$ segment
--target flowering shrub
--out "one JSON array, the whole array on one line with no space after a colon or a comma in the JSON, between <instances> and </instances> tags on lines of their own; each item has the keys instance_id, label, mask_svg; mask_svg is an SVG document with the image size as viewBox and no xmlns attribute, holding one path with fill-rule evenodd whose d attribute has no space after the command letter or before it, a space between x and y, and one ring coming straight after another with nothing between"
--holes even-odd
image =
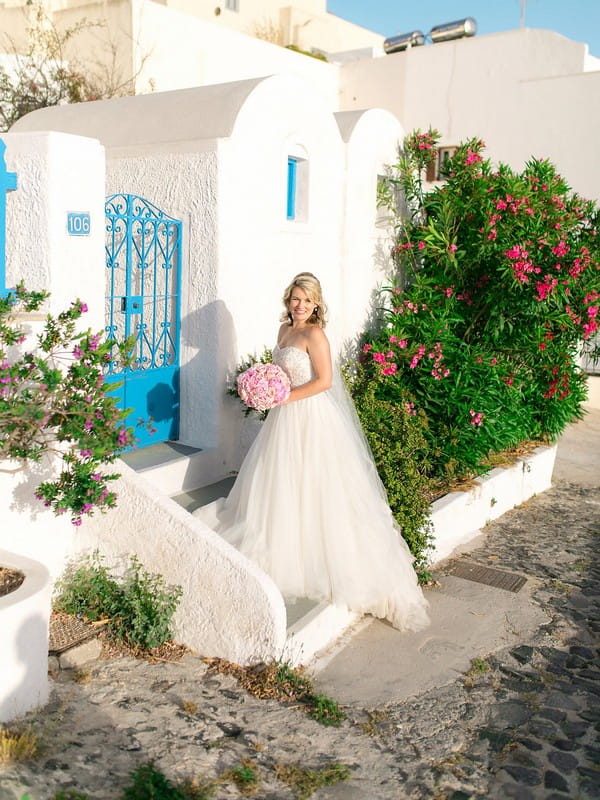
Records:
<instances>
[{"instance_id":1,"label":"flowering shrub","mask_svg":"<svg viewBox=\"0 0 600 800\"><path fill-rule=\"evenodd\" d=\"M15 323L15 312L38 310L48 294L44 292L29 292L21 285L5 298L0 298L0 458L22 462L39 462L45 454L54 453L61 459L62 469L57 479L42 482L35 495L57 514L71 512L73 524L80 525L84 515L91 515L95 509L105 510L115 505L117 496L107 487L118 475L105 473L103 465L113 462L133 440L133 432L120 424L126 413L117 407L115 398L106 394L103 373L106 362L114 358L126 360L132 343L117 344L89 331L77 332L76 322L88 308L79 299L56 317L48 316L34 348L23 352L21 347L26 340L23 330Z\"/></svg>"},{"instance_id":2,"label":"flowering shrub","mask_svg":"<svg viewBox=\"0 0 600 800\"><path fill-rule=\"evenodd\" d=\"M382 327L365 335L362 359L382 401L393 402L407 391L414 408L426 414L432 476L439 480L465 476L485 468L489 455L515 446L526 440L555 439L569 422L581 417L587 384L576 360L582 343L589 342L598 329L600 295L598 207L573 193L548 161L531 160L520 175L501 163L496 169L482 156L483 142L474 139L462 144L446 166L446 182L423 195L421 177L424 166L435 157L436 131L410 135L380 197L389 205L396 189L403 189L407 210L395 217L396 237L394 252L396 275L384 292L385 304Z\"/></svg>"}]
</instances>

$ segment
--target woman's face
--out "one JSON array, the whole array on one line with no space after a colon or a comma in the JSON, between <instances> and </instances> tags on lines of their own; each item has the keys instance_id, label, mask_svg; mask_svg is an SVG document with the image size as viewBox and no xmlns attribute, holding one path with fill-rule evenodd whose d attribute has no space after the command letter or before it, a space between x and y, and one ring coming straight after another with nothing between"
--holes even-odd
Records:
<instances>
[{"instance_id":1,"label":"woman's face","mask_svg":"<svg viewBox=\"0 0 600 800\"><path fill-rule=\"evenodd\" d=\"M315 309L316 305L310 298L308 294L300 287L294 287L292 291L288 307L293 322L306 322L310 317Z\"/></svg>"}]
</instances>

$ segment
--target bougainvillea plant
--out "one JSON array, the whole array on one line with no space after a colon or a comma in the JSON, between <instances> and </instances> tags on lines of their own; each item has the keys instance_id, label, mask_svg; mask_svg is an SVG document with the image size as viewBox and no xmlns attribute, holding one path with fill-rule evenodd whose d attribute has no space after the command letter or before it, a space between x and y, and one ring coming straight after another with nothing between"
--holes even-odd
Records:
<instances>
[{"instance_id":1,"label":"bougainvillea plant","mask_svg":"<svg viewBox=\"0 0 600 800\"><path fill-rule=\"evenodd\" d=\"M381 201L394 209L393 197L403 194L404 211L395 215L394 276L385 290L382 326L365 334L362 361L376 383L379 397L392 401L408 392L415 409L426 414L432 475L441 481L472 474L486 467L489 456L529 440L554 440L568 423L581 417L587 379L578 365L582 345L590 346L597 336L600 299L600 242L598 236L599 208L575 194L548 161L531 159L520 174L504 164L494 166L483 156L484 144L475 138L461 145L445 166L444 182L423 193L422 171L435 157L439 134L432 130L408 135L398 162L382 186Z\"/></svg>"},{"instance_id":2,"label":"bougainvillea plant","mask_svg":"<svg viewBox=\"0 0 600 800\"><path fill-rule=\"evenodd\" d=\"M44 481L36 489L36 497L57 514L70 513L74 525L80 525L83 517L116 506L116 495L108 486L119 475L107 473L105 466L115 461L119 454L133 443L133 431L121 423L127 412L117 407L116 398L107 392L103 374L108 360L127 362L131 344L104 340L103 334L79 330L77 322L88 307L78 299L66 310L55 316L48 315L42 330L31 347L22 327L18 324L17 315L38 310L47 298L47 292L29 292L21 285L0 300L0 457L6 461L16 462L18 470L51 454L57 457L60 470L55 479Z\"/></svg>"}]
</instances>

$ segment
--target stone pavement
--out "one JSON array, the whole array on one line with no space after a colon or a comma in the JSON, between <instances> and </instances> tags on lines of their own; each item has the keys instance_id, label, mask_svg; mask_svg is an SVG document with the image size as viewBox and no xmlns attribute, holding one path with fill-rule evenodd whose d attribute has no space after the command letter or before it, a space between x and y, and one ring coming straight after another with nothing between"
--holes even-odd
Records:
<instances>
[{"instance_id":1,"label":"stone pavement","mask_svg":"<svg viewBox=\"0 0 600 800\"><path fill-rule=\"evenodd\" d=\"M463 560L528 576L527 584L516 595L439 572L440 590L456 600L456 646L449 654L429 652L431 660L452 662L452 669L426 673L411 653L408 639L377 620L364 626L322 665L315 678L317 688L345 702L348 719L340 728L325 728L296 709L249 697L230 676L208 674L202 659L189 654L181 663L150 664L130 659L98 660L79 681L66 670L54 684L50 705L25 721L39 734L45 748L38 759L0 772L0 800L17 800L27 790L32 800L48 800L57 789L76 788L95 800L117 800L131 770L152 759L172 780L202 775L212 778L249 757L256 765L261 782L255 797L265 800L290 800L296 795L276 778L275 765L295 764L316 769L336 761L350 766L349 780L315 791L313 800L372 800L494 798L528 799L600 798L600 669L598 661L600 574L597 555L600 530L600 411L596 411L565 434L559 446L555 487L489 525L475 548ZM469 637L461 602L471 611L501 609L487 627L502 626L502 636L495 638L488 632ZM220 785L215 800L240 797L233 784ZM443 609L431 601L436 620ZM477 613L469 613L470 621L477 627Z\"/></svg>"}]
</instances>

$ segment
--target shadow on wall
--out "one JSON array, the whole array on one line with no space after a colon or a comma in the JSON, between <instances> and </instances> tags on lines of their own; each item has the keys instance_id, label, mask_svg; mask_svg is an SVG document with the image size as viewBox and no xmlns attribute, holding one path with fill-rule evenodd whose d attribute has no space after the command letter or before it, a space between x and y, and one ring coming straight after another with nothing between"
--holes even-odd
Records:
<instances>
[{"instance_id":1,"label":"shadow on wall","mask_svg":"<svg viewBox=\"0 0 600 800\"><path fill-rule=\"evenodd\" d=\"M241 423L230 411L230 399L226 394L228 381L234 373L240 358L234 319L223 300L215 300L185 315L182 320L182 344L188 348L191 356L182 370L181 397L181 424L180 437L182 441L205 448L219 448L222 452L224 461L228 462L235 457L234 453L240 433Z\"/></svg>"},{"instance_id":2,"label":"shadow on wall","mask_svg":"<svg viewBox=\"0 0 600 800\"><path fill-rule=\"evenodd\" d=\"M146 404L147 416L158 423L171 421L167 435L169 439L173 440L178 438L179 434L179 411L180 405L177 399L177 392L175 387L178 385L180 377L180 370L178 370L173 377L173 387L163 382L156 385L147 393Z\"/></svg>"},{"instance_id":3,"label":"shadow on wall","mask_svg":"<svg viewBox=\"0 0 600 800\"><path fill-rule=\"evenodd\" d=\"M8 721L46 703L48 698L48 681L47 677L48 661L48 621L37 613L26 618L19 627L15 642L4 641L4 635L0 634L2 649L5 654L16 653L15 663L4 664L6 668L22 673L22 678L16 686L11 685L11 673L5 674L0 691L0 722ZM2 613L0 610L0 629L4 628L2 624ZM12 633L9 625L8 636Z\"/></svg>"}]
</instances>

